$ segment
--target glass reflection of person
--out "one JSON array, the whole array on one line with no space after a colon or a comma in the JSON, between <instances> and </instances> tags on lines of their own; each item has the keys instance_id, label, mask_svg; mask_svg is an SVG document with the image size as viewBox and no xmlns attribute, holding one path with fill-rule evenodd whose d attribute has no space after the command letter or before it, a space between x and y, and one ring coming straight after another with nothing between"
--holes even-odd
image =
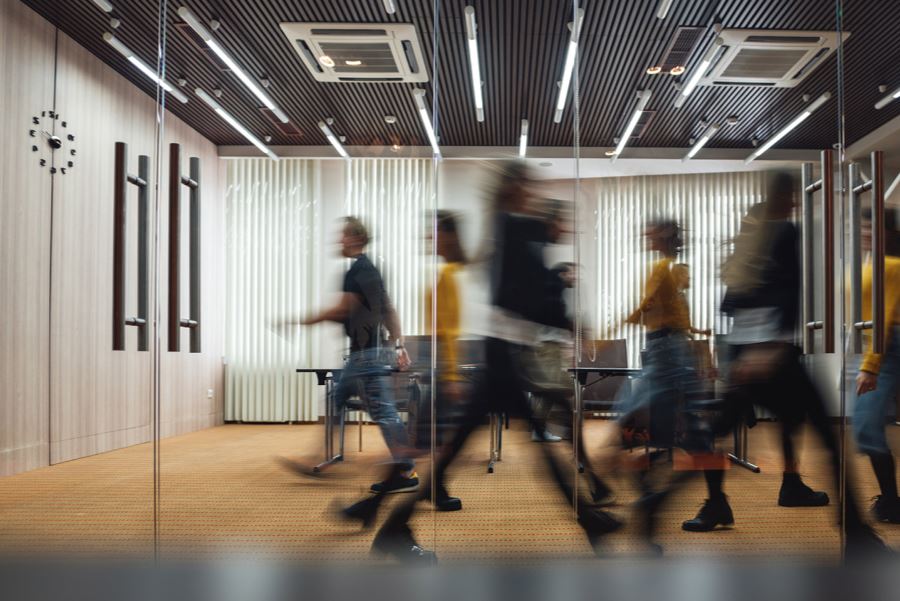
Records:
<instances>
[{"instance_id":1,"label":"glass reflection of person","mask_svg":"<svg viewBox=\"0 0 900 601\"><path fill-rule=\"evenodd\" d=\"M877 521L900 524L900 499L898 499L895 462L886 437L885 419L900 388L900 229L895 208L890 208L884 213L885 231L884 304L885 312L885 353L874 353L871 337L856 379L856 397L853 413L853 427L856 443L860 451L868 455L881 492L872 509ZM872 320L872 265L870 261L862 272L862 317L864 321ZM864 251L871 251L872 230L871 209L862 220L862 244Z\"/></svg>"}]
</instances>

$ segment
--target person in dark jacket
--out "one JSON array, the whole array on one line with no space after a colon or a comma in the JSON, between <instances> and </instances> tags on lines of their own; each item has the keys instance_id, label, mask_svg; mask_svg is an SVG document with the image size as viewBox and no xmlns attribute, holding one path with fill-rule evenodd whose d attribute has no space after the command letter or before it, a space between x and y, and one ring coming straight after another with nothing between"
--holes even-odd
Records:
<instances>
[{"instance_id":1,"label":"person in dark jacket","mask_svg":"<svg viewBox=\"0 0 900 601\"><path fill-rule=\"evenodd\" d=\"M829 453L835 489L841 484L841 455L838 441L828 420L823 398L801 363L801 351L794 343L794 333L798 323L801 276L798 230L791 220L796 179L789 173L780 172L771 176L763 208L755 210L761 219L753 232L736 242L734 256L723 275L728 288L725 308L733 315L734 321L729 343L737 347L730 371L730 402L738 405L751 400L775 414L789 433L804 421L808 421ZM883 543L865 522L854 498L850 469L845 472L844 516L846 556L884 552ZM698 515L683 525L688 530L712 530L716 525L731 521L731 511L722 493L724 472L707 471L706 475L710 496Z\"/></svg>"},{"instance_id":2,"label":"person in dark jacket","mask_svg":"<svg viewBox=\"0 0 900 601\"><path fill-rule=\"evenodd\" d=\"M489 267L492 309L490 322L491 332L485 340L485 369L475 401L471 403L459 428L445 450L437 457L434 476L434 494L440 496L446 492L444 481L446 472L471 434L490 411L524 416L536 427L535 419L526 394L543 386L546 378L536 360L539 331L553 319L548 315L556 301L546 296L551 275L544 261L543 250L549 239L547 221L529 213L529 180L524 163L510 163L504 167L494 198L493 223L493 248ZM378 532L373 543L373 551L396 557L402 561L435 562L434 553L424 551L416 542L408 525L414 506L414 502L406 502L397 507ZM592 545L597 545L604 535L619 528L621 522L579 498L578 521ZM545 445L540 445L543 457L556 484L571 507L576 504L571 467L565 464ZM430 491L423 491L422 497L428 498Z\"/></svg>"}]
</instances>

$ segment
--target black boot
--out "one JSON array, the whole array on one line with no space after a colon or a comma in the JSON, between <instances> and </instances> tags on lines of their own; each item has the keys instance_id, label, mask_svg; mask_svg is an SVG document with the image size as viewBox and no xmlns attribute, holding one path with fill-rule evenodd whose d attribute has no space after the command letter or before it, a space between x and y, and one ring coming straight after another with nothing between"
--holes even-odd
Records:
<instances>
[{"instance_id":1,"label":"black boot","mask_svg":"<svg viewBox=\"0 0 900 601\"><path fill-rule=\"evenodd\" d=\"M426 565L433 565L437 563L436 554L432 551L425 550L417 544L408 527L404 526L380 530L374 539L371 550L373 555L392 557L403 563Z\"/></svg>"},{"instance_id":2,"label":"black boot","mask_svg":"<svg viewBox=\"0 0 900 601\"><path fill-rule=\"evenodd\" d=\"M358 502L348 507L339 509L339 515L346 519L359 521L365 530L371 527L377 514L381 499L377 497L369 497Z\"/></svg>"},{"instance_id":3,"label":"black boot","mask_svg":"<svg viewBox=\"0 0 900 601\"><path fill-rule=\"evenodd\" d=\"M871 510L875 519L880 522L895 524L900 524L900 500L896 497L891 499L879 494L876 498Z\"/></svg>"},{"instance_id":4,"label":"black boot","mask_svg":"<svg viewBox=\"0 0 900 601\"><path fill-rule=\"evenodd\" d=\"M779 494L778 505L784 507L819 507L828 505L829 501L828 495L823 491L815 491L801 481L799 474L787 472L783 474L783 480Z\"/></svg>"},{"instance_id":5,"label":"black boot","mask_svg":"<svg viewBox=\"0 0 900 601\"><path fill-rule=\"evenodd\" d=\"M683 522L682 527L684 531L699 532L706 532L714 530L719 526L730 526L734 524L734 517L725 495L714 498L707 499L695 518Z\"/></svg>"}]
</instances>

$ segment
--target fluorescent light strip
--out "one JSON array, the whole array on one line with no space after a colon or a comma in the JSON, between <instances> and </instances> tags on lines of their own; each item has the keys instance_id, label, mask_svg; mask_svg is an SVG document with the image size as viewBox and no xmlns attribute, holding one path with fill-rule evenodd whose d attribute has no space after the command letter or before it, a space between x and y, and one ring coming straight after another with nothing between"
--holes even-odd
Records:
<instances>
[{"instance_id":1,"label":"fluorescent light strip","mask_svg":"<svg viewBox=\"0 0 900 601\"><path fill-rule=\"evenodd\" d=\"M351 158L341 143L330 129L328 125L324 122L320 121L318 125L325 135L328 140L341 156L347 159Z\"/></svg>"},{"instance_id":2,"label":"fluorescent light strip","mask_svg":"<svg viewBox=\"0 0 900 601\"><path fill-rule=\"evenodd\" d=\"M107 13L113 12L113 7L111 3L106 0L92 0L95 5L102 10Z\"/></svg>"},{"instance_id":3,"label":"fluorescent light strip","mask_svg":"<svg viewBox=\"0 0 900 601\"><path fill-rule=\"evenodd\" d=\"M383 0L384 7L386 12L389 14L393 14L396 12L396 8L393 0Z\"/></svg>"},{"instance_id":4,"label":"fluorescent light strip","mask_svg":"<svg viewBox=\"0 0 900 601\"><path fill-rule=\"evenodd\" d=\"M170 83L160 77L155 70L141 60L125 45L109 32L103 33L103 39L107 42L117 51L121 54L142 73L160 86L168 93L184 104L188 102L188 97Z\"/></svg>"},{"instance_id":5,"label":"fluorescent light strip","mask_svg":"<svg viewBox=\"0 0 900 601\"><path fill-rule=\"evenodd\" d=\"M527 120L523 119L521 122L520 138L519 143L519 158L525 158L526 154L527 146L528 135L529 125Z\"/></svg>"},{"instance_id":6,"label":"fluorescent light strip","mask_svg":"<svg viewBox=\"0 0 900 601\"><path fill-rule=\"evenodd\" d=\"M630 120L625 130L620 138L619 142L611 158L614 163L627 144L636 125L652 94L651 90L648 89L641 92L638 103Z\"/></svg>"},{"instance_id":7,"label":"fluorescent light strip","mask_svg":"<svg viewBox=\"0 0 900 601\"><path fill-rule=\"evenodd\" d=\"M268 94L264 92L219 44L213 39L212 35L191 10L183 6L177 10L179 15L206 43L213 51L239 79L260 101L264 105L272 111L282 123L288 123L290 118L279 108Z\"/></svg>"},{"instance_id":8,"label":"fluorescent light strip","mask_svg":"<svg viewBox=\"0 0 900 601\"><path fill-rule=\"evenodd\" d=\"M699 140L694 145L683 159L683 161L687 161L693 158L708 142L711 138L720 128L719 124L714 123L706 129Z\"/></svg>"},{"instance_id":9,"label":"fluorescent light strip","mask_svg":"<svg viewBox=\"0 0 900 601\"><path fill-rule=\"evenodd\" d=\"M831 98L831 92L826 92L810 104L803 112L766 142L745 160L745 164L748 164L763 154L786 135L798 126L804 121L817 109Z\"/></svg>"},{"instance_id":10,"label":"fluorescent light strip","mask_svg":"<svg viewBox=\"0 0 900 601\"><path fill-rule=\"evenodd\" d=\"M671 7L673 0L660 0L658 7L657 13L656 15L658 19L665 19Z\"/></svg>"},{"instance_id":11,"label":"fluorescent light strip","mask_svg":"<svg viewBox=\"0 0 900 601\"><path fill-rule=\"evenodd\" d=\"M686 99L693 91L709 68L719 49L725 42L719 37L714 41L712 45L707 51L699 65L695 69L677 97L674 104L676 108L680 108Z\"/></svg>"},{"instance_id":12,"label":"fluorescent light strip","mask_svg":"<svg viewBox=\"0 0 900 601\"><path fill-rule=\"evenodd\" d=\"M559 86L559 91L554 118L554 123L560 123L567 99L569 89L577 55L578 43L579 36L584 14L584 9L578 9L575 20L572 24L572 29L566 55L562 77Z\"/></svg>"},{"instance_id":13,"label":"fluorescent light strip","mask_svg":"<svg viewBox=\"0 0 900 601\"><path fill-rule=\"evenodd\" d=\"M477 120L480 122L484 121L484 110L482 90L482 81L480 69L477 40L477 28L475 20L475 10L473 6L466 6L465 11L465 24L467 33L468 49L474 101L477 114Z\"/></svg>"},{"instance_id":14,"label":"fluorescent light strip","mask_svg":"<svg viewBox=\"0 0 900 601\"><path fill-rule=\"evenodd\" d=\"M213 109L224 120L249 141L266 155L275 160L279 159L273 151L252 134L232 116L213 98L202 89L196 88L194 93Z\"/></svg>"},{"instance_id":15,"label":"fluorescent light strip","mask_svg":"<svg viewBox=\"0 0 900 601\"><path fill-rule=\"evenodd\" d=\"M426 93L424 89L413 89L413 95L419 112L420 118L426 131L427 136L435 154L440 158L441 154L436 137L425 102L424 97Z\"/></svg>"},{"instance_id":16,"label":"fluorescent light strip","mask_svg":"<svg viewBox=\"0 0 900 601\"><path fill-rule=\"evenodd\" d=\"M880 110L886 106L891 102L896 99L900 98L900 88L897 89L881 99L875 104L875 108Z\"/></svg>"}]
</instances>

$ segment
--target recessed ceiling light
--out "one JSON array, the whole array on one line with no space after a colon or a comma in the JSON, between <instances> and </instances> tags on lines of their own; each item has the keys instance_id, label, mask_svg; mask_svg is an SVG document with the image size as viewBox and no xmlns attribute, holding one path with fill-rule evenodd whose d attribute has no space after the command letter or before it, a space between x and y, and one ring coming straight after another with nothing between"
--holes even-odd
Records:
<instances>
[{"instance_id":1,"label":"recessed ceiling light","mask_svg":"<svg viewBox=\"0 0 900 601\"><path fill-rule=\"evenodd\" d=\"M391 148L395 152L399 151L401 147L399 144L393 144Z\"/></svg>"},{"instance_id":2,"label":"recessed ceiling light","mask_svg":"<svg viewBox=\"0 0 900 601\"><path fill-rule=\"evenodd\" d=\"M670 70L670 74L674 76L682 75L681 74L685 72L685 67L680 65L674 67Z\"/></svg>"},{"instance_id":3,"label":"recessed ceiling light","mask_svg":"<svg viewBox=\"0 0 900 601\"><path fill-rule=\"evenodd\" d=\"M321 64L329 68L334 68L335 64L334 60L328 55L321 55L318 60Z\"/></svg>"},{"instance_id":4,"label":"recessed ceiling light","mask_svg":"<svg viewBox=\"0 0 900 601\"><path fill-rule=\"evenodd\" d=\"M348 66L360 66L363 64L361 60L345 60L345 64Z\"/></svg>"},{"instance_id":5,"label":"recessed ceiling light","mask_svg":"<svg viewBox=\"0 0 900 601\"><path fill-rule=\"evenodd\" d=\"M616 152L613 148L613 150L608 150L603 153L607 156L613 156L617 153Z\"/></svg>"},{"instance_id":6,"label":"recessed ceiling light","mask_svg":"<svg viewBox=\"0 0 900 601\"><path fill-rule=\"evenodd\" d=\"M387 115L383 118L387 124L395 124L397 121L397 117L392 115Z\"/></svg>"},{"instance_id":7,"label":"recessed ceiling light","mask_svg":"<svg viewBox=\"0 0 900 601\"><path fill-rule=\"evenodd\" d=\"M662 69L660 66L654 66L647 68L646 73L649 75L655 75L661 73Z\"/></svg>"}]
</instances>

